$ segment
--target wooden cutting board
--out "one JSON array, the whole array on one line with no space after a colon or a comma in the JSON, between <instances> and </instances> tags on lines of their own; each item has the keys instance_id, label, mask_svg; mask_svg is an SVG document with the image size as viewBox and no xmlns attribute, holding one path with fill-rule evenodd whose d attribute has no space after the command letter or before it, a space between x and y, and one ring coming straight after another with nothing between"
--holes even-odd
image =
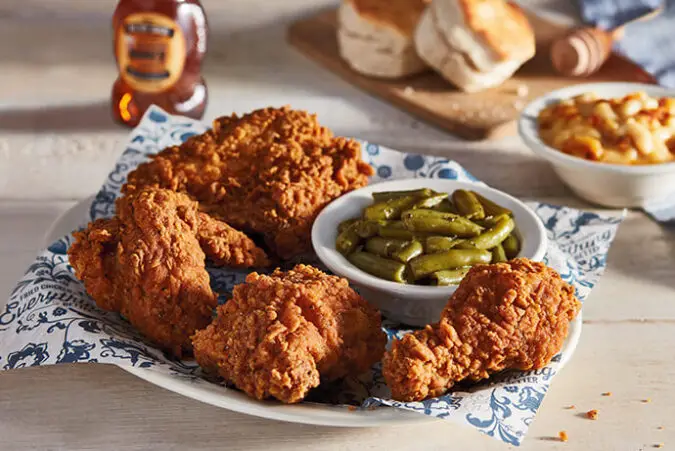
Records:
<instances>
[{"instance_id":1,"label":"wooden cutting board","mask_svg":"<svg viewBox=\"0 0 675 451\"><path fill-rule=\"evenodd\" d=\"M561 76L554 71L550 63L548 50L552 40L568 30L564 27L528 13L528 16L535 31L537 46L537 55L527 63L509 80L501 86L482 92L469 94L458 90L432 71L400 80L389 81L366 77L354 72L339 56L336 36L337 10L331 9L293 23L288 30L288 39L291 44L311 59L353 84L374 95L380 97L421 118L463 138L475 140L486 139L496 139L516 134L515 121L521 109L531 100L543 94L562 87L585 82L614 81L636 81L655 84L654 78L632 62L614 53L600 71L589 78L574 78Z\"/></svg>"}]
</instances>

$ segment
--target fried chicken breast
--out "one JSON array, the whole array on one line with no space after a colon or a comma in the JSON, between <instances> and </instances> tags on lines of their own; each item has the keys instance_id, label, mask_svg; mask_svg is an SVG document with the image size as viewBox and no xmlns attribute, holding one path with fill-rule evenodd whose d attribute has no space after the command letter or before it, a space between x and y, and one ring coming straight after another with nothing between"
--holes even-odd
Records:
<instances>
[{"instance_id":1,"label":"fried chicken breast","mask_svg":"<svg viewBox=\"0 0 675 451\"><path fill-rule=\"evenodd\" d=\"M88 293L101 308L121 313L137 330L154 342L178 356L191 349L190 336L198 329L206 327L210 322L218 298L209 285L209 277L205 269L206 254L218 264L238 267L261 266L269 263L265 253L243 234L220 222L198 212L197 203L185 195L162 189L148 188L119 199L116 205L117 215L110 219L100 219L91 223L85 230L74 233L75 241L68 251L69 259L77 277L82 280Z\"/></svg>"},{"instance_id":2,"label":"fried chicken breast","mask_svg":"<svg viewBox=\"0 0 675 451\"><path fill-rule=\"evenodd\" d=\"M325 274L312 266L298 265L292 271L284 272L277 269L272 275L250 274L244 283L235 287L232 299L218 308L217 317L206 329L197 332L193 339L195 358L204 369L217 374L251 396L260 399L272 397L286 403L300 402L319 383L365 372L383 356L387 335L381 330L381 314L349 287L347 280Z\"/></svg>"},{"instance_id":3,"label":"fried chicken breast","mask_svg":"<svg viewBox=\"0 0 675 451\"><path fill-rule=\"evenodd\" d=\"M574 295L574 288L562 280L557 272L543 264L521 258L504 263L475 266L468 273L450 299L442 314L440 322L395 340L383 360L383 374L395 400L417 401L443 394L456 383L465 380L476 381L487 378L493 373L507 369L530 370L543 367L560 351L568 332L569 323L579 312L581 304Z\"/></svg>"},{"instance_id":4,"label":"fried chicken breast","mask_svg":"<svg viewBox=\"0 0 675 451\"><path fill-rule=\"evenodd\" d=\"M282 258L289 258L310 250L310 230L315 217L326 204L346 192L366 185L368 176L373 174L372 168L362 160L359 142L334 136L330 130L319 125L314 115L285 108L266 108L241 116L234 115L216 119L210 131L191 138L181 145L167 148L130 173L122 192L131 193L145 186L154 186L187 193L199 202L202 210L249 234L261 234L272 252Z\"/></svg>"}]
</instances>

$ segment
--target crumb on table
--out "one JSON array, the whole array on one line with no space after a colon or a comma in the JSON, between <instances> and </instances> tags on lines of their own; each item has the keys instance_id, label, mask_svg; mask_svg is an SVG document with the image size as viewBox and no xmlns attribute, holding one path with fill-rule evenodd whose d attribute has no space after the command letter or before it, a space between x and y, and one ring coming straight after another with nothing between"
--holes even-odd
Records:
<instances>
[{"instance_id":1,"label":"crumb on table","mask_svg":"<svg viewBox=\"0 0 675 451\"><path fill-rule=\"evenodd\" d=\"M657 430L662 430L665 428L663 426L659 426L658 425Z\"/></svg>"},{"instance_id":2,"label":"crumb on table","mask_svg":"<svg viewBox=\"0 0 675 451\"><path fill-rule=\"evenodd\" d=\"M612 392L606 392L602 393L602 396L611 396L612 394Z\"/></svg>"},{"instance_id":3,"label":"crumb on table","mask_svg":"<svg viewBox=\"0 0 675 451\"><path fill-rule=\"evenodd\" d=\"M642 402L643 403L649 403L651 402L651 398L645 398L647 399L643 399Z\"/></svg>"},{"instance_id":4,"label":"crumb on table","mask_svg":"<svg viewBox=\"0 0 675 451\"><path fill-rule=\"evenodd\" d=\"M574 409L577 407L574 405L569 405L564 408L568 410Z\"/></svg>"},{"instance_id":5,"label":"crumb on table","mask_svg":"<svg viewBox=\"0 0 675 451\"><path fill-rule=\"evenodd\" d=\"M357 407L355 406L350 405L346 408L348 408L348 410L352 412L357 410Z\"/></svg>"},{"instance_id":6,"label":"crumb on table","mask_svg":"<svg viewBox=\"0 0 675 451\"><path fill-rule=\"evenodd\" d=\"M560 441L565 442L569 441L568 440L568 435L566 431L560 431L558 435L560 440Z\"/></svg>"},{"instance_id":7,"label":"crumb on table","mask_svg":"<svg viewBox=\"0 0 675 451\"><path fill-rule=\"evenodd\" d=\"M598 418L598 410L594 409L593 409L586 412L586 416L588 419L595 420Z\"/></svg>"},{"instance_id":8,"label":"crumb on table","mask_svg":"<svg viewBox=\"0 0 675 451\"><path fill-rule=\"evenodd\" d=\"M656 448L663 448L664 444L662 443L656 443L658 444L654 444L653 447Z\"/></svg>"}]
</instances>

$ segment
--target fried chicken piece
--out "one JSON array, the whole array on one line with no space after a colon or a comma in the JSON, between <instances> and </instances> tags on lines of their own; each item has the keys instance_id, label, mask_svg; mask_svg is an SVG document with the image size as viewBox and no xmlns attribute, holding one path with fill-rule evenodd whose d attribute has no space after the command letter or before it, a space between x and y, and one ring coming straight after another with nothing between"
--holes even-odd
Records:
<instances>
[{"instance_id":1,"label":"fried chicken piece","mask_svg":"<svg viewBox=\"0 0 675 451\"><path fill-rule=\"evenodd\" d=\"M270 262L265 252L261 249L246 235L223 222L212 218L207 214L198 212L199 221L198 234L199 243L208 258L214 265L238 268L261 267L268 266ZM197 208L196 202L192 208Z\"/></svg>"},{"instance_id":2,"label":"fried chicken piece","mask_svg":"<svg viewBox=\"0 0 675 451\"><path fill-rule=\"evenodd\" d=\"M315 217L326 204L348 191L365 186L374 169L361 160L361 149L358 142L334 136L330 130L319 125L315 116L285 108L265 108L239 117L235 115L215 119L212 130L191 138L181 145L167 148L130 173L122 192L130 193L144 186L155 186L188 193L199 202L202 210L249 234L262 234L271 251L283 258L290 258L311 249L310 232Z\"/></svg>"},{"instance_id":3,"label":"fried chicken piece","mask_svg":"<svg viewBox=\"0 0 675 451\"><path fill-rule=\"evenodd\" d=\"M299 403L319 383L365 372L383 356L387 335L381 330L381 314L349 287L347 280L325 274L312 266L298 265L292 271L284 272L277 269L272 275L250 274L244 283L235 287L232 299L218 308L217 318L204 330L198 331L193 338L195 358L205 370L216 373L251 396L260 399L274 397L285 403Z\"/></svg>"},{"instance_id":4,"label":"fried chicken piece","mask_svg":"<svg viewBox=\"0 0 675 451\"><path fill-rule=\"evenodd\" d=\"M217 304L217 296L209 287L209 277L205 269L205 254L202 247L215 262L226 265L247 267L268 264L267 256L243 234L199 212L196 203L185 195L166 190L150 188L119 199L116 205L117 215L110 219L100 219L90 223L87 229L74 233L75 240L68 252L70 262L79 278L98 306L106 310L119 312L139 331L154 342L178 356L191 349L190 336L198 329L206 327L211 322L213 310Z\"/></svg>"},{"instance_id":5,"label":"fried chicken piece","mask_svg":"<svg viewBox=\"0 0 675 451\"><path fill-rule=\"evenodd\" d=\"M530 370L543 367L559 352L568 333L569 322L576 316L582 305L574 296L574 288L562 280L557 272L541 263L522 258L503 263L476 266L470 270L450 299L441 316L441 321L396 340L383 359L383 374L395 400L417 401L443 394L455 384L463 380L477 381L488 378L490 374L507 369Z\"/></svg>"}]
</instances>

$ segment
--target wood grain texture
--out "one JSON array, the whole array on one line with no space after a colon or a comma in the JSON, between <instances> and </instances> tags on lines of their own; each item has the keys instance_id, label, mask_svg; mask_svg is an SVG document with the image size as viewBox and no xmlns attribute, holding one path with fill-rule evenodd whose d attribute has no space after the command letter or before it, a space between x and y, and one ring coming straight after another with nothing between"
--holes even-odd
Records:
<instances>
[{"instance_id":1,"label":"wood grain texture","mask_svg":"<svg viewBox=\"0 0 675 451\"><path fill-rule=\"evenodd\" d=\"M537 36L537 55L501 86L477 93L464 93L454 88L446 81L432 71L398 80L382 80L361 75L351 70L339 55L336 36L337 19L335 10L331 9L293 23L290 27L287 35L290 43L307 56L352 84L460 137L473 140L498 139L516 134L515 119L527 102L543 94L562 87L583 82L616 81L637 81L653 83L653 78L636 65L614 53L599 72L586 79L565 77L555 73L549 59L548 50L552 40L566 32L566 28L530 14L530 20ZM527 96L517 95L519 86L527 86Z\"/></svg>"}]
</instances>

